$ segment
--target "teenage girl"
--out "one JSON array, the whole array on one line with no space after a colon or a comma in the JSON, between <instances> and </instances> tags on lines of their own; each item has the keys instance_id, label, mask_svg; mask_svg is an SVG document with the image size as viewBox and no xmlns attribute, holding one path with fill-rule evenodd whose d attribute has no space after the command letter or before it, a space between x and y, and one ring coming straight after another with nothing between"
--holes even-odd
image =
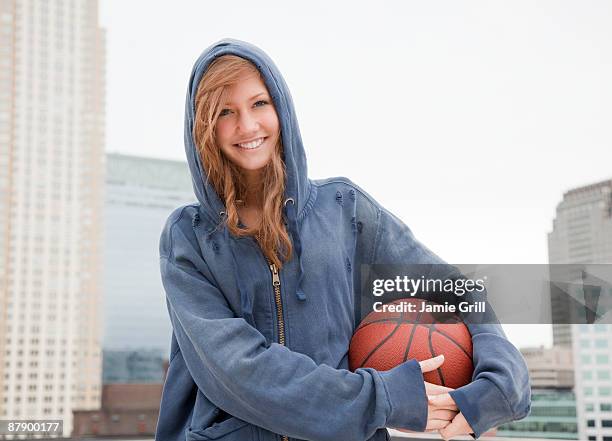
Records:
<instances>
[{"instance_id":1,"label":"teenage girl","mask_svg":"<svg viewBox=\"0 0 612 441\"><path fill-rule=\"evenodd\" d=\"M466 433L477 437L493 426L526 416L530 402L529 378L522 356L506 338L499 324L468 325L472 335L475 372L471 383L455 390L423 382L423 373L441 366L444 358L405 362L387 372L366 368L348 371L348 346L358 320L355 311L362 264L429 264L445 272L452 268L414 238L409 228L353 182L343 176L314 181L308 178L306 158L290 93L278 69L266 54L249 43L227 39L208 47L197 60L190 78L186 103L185 148L198 202L178 208L170 215L160 238L160 266L173 331L170 358L155 440L315 440L389 440L387 427L416 431L438 431L445 439Z\"/></svg>"}]
</instances>

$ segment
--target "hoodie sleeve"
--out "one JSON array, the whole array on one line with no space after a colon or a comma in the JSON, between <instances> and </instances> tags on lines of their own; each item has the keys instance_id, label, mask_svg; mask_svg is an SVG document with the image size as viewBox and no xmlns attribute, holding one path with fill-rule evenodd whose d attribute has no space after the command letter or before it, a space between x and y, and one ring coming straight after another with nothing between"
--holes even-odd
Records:
<instances>
[{"instance_id":1,"label":"hoodie sleeve","mask_svg":"<svg viewBox=\"0 0 612 441\"><path fill-rule=\"evenodd\" d=\"M386 372L378 372L372 369L359 369L355 372L317 364L309 357L276 343L267 344L265 337L243 319L236 317L223 294L212 281L205 263L192 246L175 238L171 249L181 253L162 253L160 261L162 279L166 294L170 318L178 344L189 371L198 387L211 402L233 416L276 433L307 440L365 440L371 437L377 429L389 426L418 431L424 430L426 424L427 404L423 379L418 362L412 360Z\"/></svg>"},{"instance_id":2,"label":"hoodie sleeve","mask_svg":"<svg viewBox=\"0 0 612 441\"><path fill-rule=\"evenodd\" d=\"M471 383L449 393L474 431L473 436L477 438L491 428L510 421L523 418L529 413L531 398L529 375L524 359L520 353L507 339L500 324L493 314L493 319L487 324L466 324L472 336L474 371ZM446 263L415 238L408 226L395 216L368 197L374 205L376 220L375 227L365 228L364 233L374 237L369 239L371 263L420 264L431 264L432 272L427 276L434 278L451 277L460 274L456 268Z\"/></svg>"}]
</instances>

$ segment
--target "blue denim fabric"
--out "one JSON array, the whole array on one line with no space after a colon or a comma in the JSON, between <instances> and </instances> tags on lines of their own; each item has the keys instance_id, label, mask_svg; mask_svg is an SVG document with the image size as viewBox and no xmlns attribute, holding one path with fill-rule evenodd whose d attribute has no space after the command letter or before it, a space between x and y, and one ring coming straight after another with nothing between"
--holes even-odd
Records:
<instances>
[{"instance_id":1,"label":"blue denim fabric","mask_svg":"<svg viewBox=\"0 0 612 441\"><path fill-rule=\"evenodd\" d=\"M382 373L370 368L348 371L348 346L356 324L355 304L359 294L361 263L445 263L414 238L409 228L346 177L312 180L307 177L306 159L289 90L274 64L260 49L241 41L225 39L206 49L196 62L190 81L186 104L185 147L198 203L177 208L170 216L160 237L160 267L173 329L169 369L165 381L156 436L157 441L200 440L280 440L282 435L294 440L388 440L387 427L424 431L427 417L427 401L420 366L414 359ZM229 235L224 224L224 205L206 180L191 135L193 126L195 90L210 62L221 54L235 54L251 60L262 73L280 119L287 175L286 197L295 200L294 213L286 213L293 242L299 241L301 250L280 271L285 345L279 344L277 313L269 266L253 238ZM453 397L478 436L494 425L525 416L530 402L529 378L522 356L507 340L500 325L469 325L473 337L475 370L473 382L453 392Z\"/></svg>"}]
</instances>

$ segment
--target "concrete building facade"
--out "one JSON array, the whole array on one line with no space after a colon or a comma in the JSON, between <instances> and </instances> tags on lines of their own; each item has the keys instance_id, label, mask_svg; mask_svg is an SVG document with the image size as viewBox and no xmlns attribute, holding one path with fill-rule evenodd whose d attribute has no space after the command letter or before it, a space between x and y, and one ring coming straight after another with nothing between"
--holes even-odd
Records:
<instances>
[{"instance_id":1,"label":"concrete building facade","mask_svg":"<svg viewBox=\"0 0 612 441\"><path fill-rule=\"evenodd\" d=\"M63 418L65 435L70 433L73 410L99 407L101 389L100 323L98 318L100 293L101 231L99 219L102 208L104 181L104 33L98 25L98 2L94 0L0 0L0 419Z\"/></svg>"},{"instance_id":2,"label":"concrete building facade","mask_svg":"<svg viewBox=\"0 0 612 441\"><path fill-rule=\"evenodd\" d=\"M590 441L612 441L612 325L604 323L584 324L557 323L553 325L553 345L571 348L573 354L575 391L579 438ZM577 263L608 264L612 263L612 180L607 180L571 190L565 193L557 208L552 230L548 236L549 260L550 264L572 264ZM612 293L603 291L601 301L609 303ZM556 312L562 317L568 312L558 308ZM553 316L555 315L555 303L553 298Z\"/></svg>"}]
</instances>

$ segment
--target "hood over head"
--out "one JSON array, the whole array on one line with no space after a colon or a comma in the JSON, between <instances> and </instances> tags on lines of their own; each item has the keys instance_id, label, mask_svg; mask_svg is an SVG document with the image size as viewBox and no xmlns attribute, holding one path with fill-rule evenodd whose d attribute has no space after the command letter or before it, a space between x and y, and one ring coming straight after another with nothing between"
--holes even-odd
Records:
<instances>
[{"instance_id":1,"label":"hood over head","mask_svg":"<svg viewBox=\"0 0 612 441\"><path fill-rule=\"evenodd\" d=\"M222 55L236 55L252 62L259 71L270 94L279 119L287 179L284 199L291 198L295 201L297 212L301 213L310 192L305 153L290 92L281 74L271 59L261 49L247 42L228 38L221 40L204 50L195 63L190 77L186 103L184 137L186 154L192 178L194 190L203 210L214 220L218 220L219 212L225 210L224 204L206 178L193 137L193 130L195 114L195 98L200 81L212 61Z\"/></svg>"},{"instance_id":2,"label":"hood over head","mask_svg":"<svg viewBox=\"0 0 612 441\"><path fill-rule=\"evenodd\" d=\"M284 161L286 169L285 198L284 196L288 231L293 241L295 256L298 260L298 281L296 287L296 296L301 300L305 300L305 296L300 287L302 278L301 249L298 220L307 202L310 192L310 182L307 175L306 157L290 92L280 72L268 55L252 44L234 39L226 38L215 43L204 50L195 63L190 77L186 101L184 135L185 149L195 194L200 204L200 211L217 225L224 217L226 212L225 205L208 180L200 160L193 135L195 112L195 99L200 81L213 60L223 55L236 55L253 63L259 71L269 92L279 119ZM234 269L241 297L243 317L252 324L252 300L242 279L238 274L238 268L232 240L228 240L234 259ZM229 238L228 230L225 225L225 235Z\"/></svg>"}]
</instances>

